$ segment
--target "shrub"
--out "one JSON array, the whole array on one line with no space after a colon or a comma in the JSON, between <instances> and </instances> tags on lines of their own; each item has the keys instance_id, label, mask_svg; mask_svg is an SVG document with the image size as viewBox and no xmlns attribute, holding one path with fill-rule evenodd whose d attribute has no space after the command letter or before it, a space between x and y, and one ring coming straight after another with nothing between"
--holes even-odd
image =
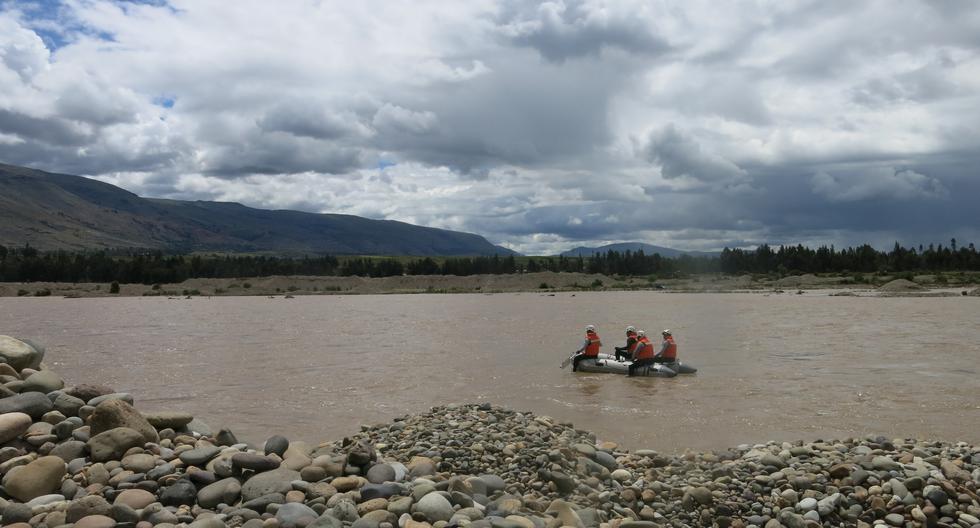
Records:
<instances>
[{"instance_id":1,"label":"shrub","mask_svg":"<svg viewBox=\"0 0 980 528\"><path fill-rule=\"evenodd\" d=\"M299 288L296 286L292 285L287 288L287 290L290 292L294 292L298 290Z\"/></svg>"},{"instance_id":2,"label":"shrub","mask_svg":"<svg viewBox=\"0 0 980 528\"><path fill-rule=\"evenodd\" d=\"M545 282L541 282L538 287L540 288L538 289L548 289L551 287Z\"/></svg>"},{"instance_id":3,"label":"shrub","mask_svg":"<svg viewBox=\"0 0 980 528\"><path fill-rule=\"evenodd\" d=\"M591 283L591 287L595 288L604 286L603 285L603 283L600 279L596 279Z\"/></svg>"},{"instance_id":4,"label":"shrub","mask_svg":"<svg viewBox=\"0 0 980 528\"><path fill-rule=\"evenodd\" d=\"M114 281L110 284L110 288L109 293L112 294L118 294L120 291L120 286L118 282L119 281Z\"/></svg>"},{"instance_id":5,"label":"shrub","mask_svg":"<svg viewBox=\"0 0 980 528\"><path fill-rule=\"evenodd\" d=\"M51 291L48 289L42 289L34 292L34 296L37 297L51 296Z\"/></svg>"},{"instance_id":6,"label":"shrub","mask_svg":"<svg viewBox=\"0 0 980 528\"><path fill-rule=\"evenodd\" d=\"M31 293L27 290L23 289L18 289L17 294L18 297L25 296L29 295Z\"/></svg>"},{"instance_id":7,"label":"shrub","mask_svg":"<svg viewBox=\"0 0 980 528\"><path fill-rule=\"evenodd\" d=\"M215 288L214 293L215 295L219 295L225 293L226 291L225 289L219 288Z\"/></svg>"},{"instance_id":8,"label":"shrub","mask_svg":"<svg viewBox=\"0 0 980 528\"><path fill-rule=\"evenodd\" d=\"M160 282L152 285L151 289L155 291L160 290L161 286Z\"/></svg>"},{"instance_id":9,"label":"shrub","mask_svg":"<svg viewBox=\"0 0 980 528\"><path fill-rule=\"evenodd\" d=\"M252 287L251 283L247 282L245 282L242 286L243 288L248 289Z\"/></svg>"}]
</instances>

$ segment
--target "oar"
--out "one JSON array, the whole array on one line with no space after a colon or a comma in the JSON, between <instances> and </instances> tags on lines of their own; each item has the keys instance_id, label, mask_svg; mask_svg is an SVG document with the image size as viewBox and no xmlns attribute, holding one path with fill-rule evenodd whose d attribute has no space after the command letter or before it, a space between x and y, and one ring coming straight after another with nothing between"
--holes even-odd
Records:
<instances>
[{"instance_id":1,"label":"oar","mask_svg":"<svg viewBox=\"0 0 980 528\"><path fill-rule=\"evenodd\" d=\"M574 358L578 353L578 351L574 351L570 356L563 360L561 364L560 363L560 368L563 369L568 366L572 362Z\"/></svg>"}]
</instances>

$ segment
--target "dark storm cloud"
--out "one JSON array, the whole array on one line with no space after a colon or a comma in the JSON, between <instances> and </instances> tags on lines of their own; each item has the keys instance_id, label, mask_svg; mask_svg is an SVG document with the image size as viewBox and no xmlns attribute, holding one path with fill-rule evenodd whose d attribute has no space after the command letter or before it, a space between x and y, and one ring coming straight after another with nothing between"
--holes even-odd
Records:
<instances>
[{"instance_id":1,"label":"dark storm cloud","mask_svg":"<svg viewBox=\"0 0 980 528\"><path fill-rule=\"evenodd\" d=\"M346 110L339 112L332 111L318 106L314 103L296 102L281 103L270 109L257 122L259 128L266 132L284 132L297 136L317 139L334 140L349 136L361 135L366 133L366 127L353 112Z\"/></svg>"},{"instance_id":2,"label":"dark storm cloud","mask_svg":"<svg viewBox=\"0 0 980 528\"><path fill-rule=\"evenodd\" d=\"M704 150L697 140L678 130L674 124L669 124L662 130L652 133L645 148L645 153L647 160L659 166L662 177L668 180L683 178L705 183L715 190L731 189L747 181L747 172L723 157Z\"/></svg>"},{"instance_id":3,"label":"dark storm cloud","mask_svg":"<svg viewBox=\"0 0 980 528\"><path fill-rule=\"evenodd\" d=\"M35 117L14 111L0 108L0 132L18 136L26 142L33 142L37 141L56 146L69 147L83 145L92 138L91 130L75 122L58 117L42 118Z\"/></svg>"}]
</instances>

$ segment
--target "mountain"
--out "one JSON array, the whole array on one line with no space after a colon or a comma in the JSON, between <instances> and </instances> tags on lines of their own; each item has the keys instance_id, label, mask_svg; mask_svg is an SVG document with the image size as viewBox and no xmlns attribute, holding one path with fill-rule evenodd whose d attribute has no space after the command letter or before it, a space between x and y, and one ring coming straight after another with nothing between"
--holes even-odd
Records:
<instances>
[{"instance_id":1,"label":"mountain","mask_svg":"<svg viewBox=\"0 0 980 528\"><path fill-rule=\"evenodd\" d=\"M516 254L511 250L492 244L480 235L419 226L395 221L368 219L352 215L320 214L286 210L263 210L229 202L186 201L143 198L115 186L87 178L0 164L0 245L21 246L27 243L40 250L75 250L109 248L143 248L182 252L201 251L232 252L271 252L282 254L430 255L434 256Z\"/></svg>"},{"instance_id":2,"label":"mountain","mask_svg":"<svg viewBox=\"0 0 980 528\"><path fill-rule=\"evenodd\" d=\"M636 252L641 250L647 255L658 253L663 257L673 258L683 255L712 257L719 256L719 252L686 251L668 248L644 243L633 242L629 243L619 243L606 245L598 247L577 247L561 253L561 256L572 257L584 256L586 257L591 256L595 253L605 253L608 251L614 251L622 253L626 251Z\"/></svg>"}]
</instances>

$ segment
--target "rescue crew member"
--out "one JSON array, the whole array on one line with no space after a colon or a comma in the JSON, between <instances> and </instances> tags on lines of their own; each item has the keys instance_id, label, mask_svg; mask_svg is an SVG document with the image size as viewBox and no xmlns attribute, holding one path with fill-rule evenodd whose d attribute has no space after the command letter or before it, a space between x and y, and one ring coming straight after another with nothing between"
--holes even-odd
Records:
<instances>
[{"instance_id":1,"label":"rescue crew member","mask_svg":"<svg viewBox=\"0 0 980 528\"><path fill-rule=\"evenodd\" d=\"M634 376L636 370L640 367L651 365L654 363L654 349L652 344L646 334L642 329L637 332L637 342L635 350L634 360L628 367L628 376Z\"/></svg>"},{"instance_id":2,"label":"rescue crew member","mask_svg":"<svg viewBox=\"0 0 980 528\"><path fill-rule=\"evenodd\" d=\"M630 360L633 358L633 354L637 345L637 335L636 328L632 325L626 327L626 334L627 338L626 345L622 347L615 347L615 356L617 360Z\"/></svg>"},{"instance_id":3,"label":"rescue crew member","mask_svg":"<svg viewBox=\"0 0 980 528\"><path fill-rule=\"evenodd\" d=\"M584 359L597 359L601 345L601 341L594 325L587 325L585 339L581 348L577 350L573 362L573 371L576 371L579 362Z\"/></svg>"},{"instance_id":4,"label":"rescue crew member","mask_svg":"<svg viewBox=\"0 0 980 528\"><path fill-rule=\"evenodd\" d=\"M664 329L662 332L663 341L662 341L660 349L654 357L654 361L660 363L672 363L676 362L677 354L677 346L669 329Z\"/></svg>"}]
</instances>

